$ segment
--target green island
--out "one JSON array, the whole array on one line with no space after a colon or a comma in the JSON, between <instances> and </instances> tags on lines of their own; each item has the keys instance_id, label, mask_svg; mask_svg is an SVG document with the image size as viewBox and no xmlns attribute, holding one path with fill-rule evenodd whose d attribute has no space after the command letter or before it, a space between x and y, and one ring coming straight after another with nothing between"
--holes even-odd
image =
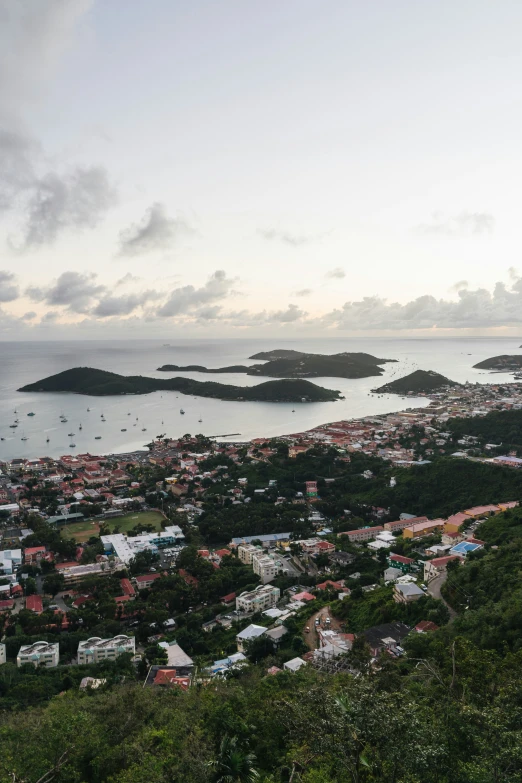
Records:
<instances>
[{"instance_id":1,"label":"green island","mask_svg":"<svg viewBox=\"0 0 522 783\"><path fill-rule=\"evenodd\" d=\"M476 369L484 369L494 371L512 372L522 370L522 355L499 355L482 361L472 366Z\"/></svg>"},{"instance_id":2,"label":"green island","mask_svg":"<svg viewBox=\"0 0 522 783\"><path fill-rule=\"evenodd\" d=\"M293 402L320 402L337 400L341 396L338 391L327 389L301 379L286 379L265 382L251 387L244 387L211 382L203 382L181 377L166 379L158 379L139 376L124 376L95 368L77 367L62 372L25 386L17 390L23 392L69 392L94 396L103 396L129 394L146 394L158 391L176 391L183 394L227 400L240 401Z\"/></svg>"},{"instance_id":3,"label":"green island","mask_svg":"<svg viewBox=\"0 0 522 783\"><path fill-rule=\"evenodd\" d=\"M434 371L417 370L410 374L390 382L371 391L377 393L407 394L410 393L429 393L436 392L449 387L458 386L457 383Z\"/></svg>"},{"instance_id":4,"label":"green island","mask_svg":"<svg viewBox=\"0 0 522 783\"><path fill-rule=\"evenodd\" d=\"M382 375L384 371L380 365L397 360L391 359L381 359L366 353L351 353L347 352L330 355L315 354L283 349L279 349L271 351L258 353L248 358L252 360L261 360L266 363L249 366L237 365L215 369L211 369L198 365L179 366L171 364L166 364L157 369L162 372L191 371L210 373L244 373L248 375L285 378L297 378L338 377L351 379Z\"/></svg>"}]
</instances>

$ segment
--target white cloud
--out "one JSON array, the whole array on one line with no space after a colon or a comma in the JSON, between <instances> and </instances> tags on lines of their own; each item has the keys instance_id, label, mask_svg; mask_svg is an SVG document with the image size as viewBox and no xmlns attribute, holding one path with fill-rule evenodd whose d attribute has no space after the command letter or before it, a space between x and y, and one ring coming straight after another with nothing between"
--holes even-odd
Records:
<instances>
[{"instance_id":1,"label":"white cloud","mask_svg":"<svg viewBox=\"0 0 522 783\"><path fill-rule=\"evenodd\" d=\"M83 274L72 271L68 271L61 274L55 282L47 287L29 287L26 292L33 301L46 303L51 306L63 306L76 313L85 313L89 311L94 299L105 293L106 287L97 282L97 276L91 273Z\"/></svg>"},{"instance_id":2,"label":"white cloud","mask_svg":"<svg viewBox=\"0 0 522 783\"><path fill-rule=\"evenodd\" d=\"M345 271L341 267L337 267L325 273L325 278L330 279L342 279L346 277Z\"/></svg>"},{"instance_id":3,"label":"white cloud","mask_svg":"<svg viewBox=\"0 0 522 783\"><path fill-rule=\"evenodd\" d=\"M171 292L167 300L159 310L157 314L161 317L170 317L189 312L198 306L213 303L226 298L231 294L233 285L235 281L227 277L223 270L218 270L213 274L203 286L199 288L189 285L176 288Z\"/></svg>"},{"instance_id":4,"label":"white cloud","mask_svg":"<svg viewBox=\"0 0 522 783\"><path fill-rule=\"evenodd\" d=\"M15 282L15 275L10 272L0 270L0 302L10 302L18 299L20 293L18 285Z\"/></svg>"},{"instance_id":5,"label":"white cloud","mask_svg":"<svg viewBox=\"0 0 522 783\"><path fill-rule=\"evenodd\" d=\"M459 214L454 216L446 216L442 213L438 212L433 213L429 222L418 225L415 229L417 233L426 235L456 237L474 236L493 233L495 222L494 216L486 212L477 212L473 213L464 211Z\"/></svg>"},{"instance_id":6,"label":"white cloud","mask_svg":"<svg viewBox=\"0 0 522 783\"><path fill-rule=\"evenodd\" d=\"M140 223L132 225L120 233L119 240L119 255L126 256L135 256L161 250L168 250L181 236L191 232L191 228L183 218L172 218L167 215L164 205L155 202L146 212Z\"/></svg>"}]
</instances>

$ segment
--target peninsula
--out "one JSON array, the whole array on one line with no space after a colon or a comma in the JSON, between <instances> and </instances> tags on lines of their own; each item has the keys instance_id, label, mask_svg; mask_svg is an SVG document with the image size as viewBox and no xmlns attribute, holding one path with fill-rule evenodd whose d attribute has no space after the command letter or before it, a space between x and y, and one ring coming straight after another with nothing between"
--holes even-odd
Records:
<instances>
[{"instance_id":1,"label":"peninsula","mask_svg":"<svg viewBox=\"0 0 522 783\"><path fill-rule=\"evenodd\" d=\"M446 388L459 385L457 383L436 372L432 371L417 370L410 374L390 382L378 388L371 390L375 393L389 393L402 395L412 393L430 393L439 391Z\"/></svg>"},{"instance_id":2,"label":"peninsula","mask_svg":"<svg viewBox=\"0 0 522 783\"><path fill-rule=\"evenodd\" d=\"M244 387L213 382L203 382L181 377L166 379L158 379L140 376L124 376L114 373L89 367L77 367L57 374L20 388L20 392L66 392L96 396L103 396L129 394L146 394L157 391L174 391L189 395L237 401L298 402L314 402L333 401L340 398L340 392L316 385L306 380L292 379L265 382L251 387Z\"/></svg>"},{"instance_id":3,"label":"peninsula","mask_svg":"<svg viewBox=\"0 0 522 783\"><path fill-rule=\"evenodd\" d=\"M327 355L300 352L294 350L278 349L272 351L262 352L249 357L249 359L262 361L265 363L249 366L237 365L215 369L211 369L197 365L180 366L169 364L163 365L157 369L162 372L193 371L208 373L244 373L248 375L282 378L302 378L335 377L354 379L381 375L384 371L380 365L397 360L391 359L381 359L366 353L342 353Z\"/></svg>"},{"instance_id":4,"label":"peninsula","mask_svg":"<svg viewBox=\"0 0 522 783\"><path fill-rule=\"evenodd\" d=\"M522 355L499 355L482 361L473 366L476 369L482 369L501 372L519 372L522 368Z\"/></svg>"}]
</instances>

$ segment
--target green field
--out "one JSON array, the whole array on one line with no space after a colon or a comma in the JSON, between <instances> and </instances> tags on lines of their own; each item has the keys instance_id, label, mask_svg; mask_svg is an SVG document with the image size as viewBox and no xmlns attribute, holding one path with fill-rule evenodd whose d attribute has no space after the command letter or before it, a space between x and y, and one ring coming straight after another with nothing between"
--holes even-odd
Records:
<instances>
[{"instance_id":1,"label":"green field","mask_svg":"<svg viewBox=\"0 0 522 783\"><path fill-rule=\"evenodd\" d=\"M161 525L163 518L160 513L153 511L145 512L132 512L116 518L105 520L108 526L111 534L118 525L120 533L125 533L136 526L139 523L153 525L156 530L161 530ZM87 541L91 536L99 534L99 521L81 521L68 524L60 528L61 533L63 537L73 538L79 543Z\"/></svg>"}]
</instances>

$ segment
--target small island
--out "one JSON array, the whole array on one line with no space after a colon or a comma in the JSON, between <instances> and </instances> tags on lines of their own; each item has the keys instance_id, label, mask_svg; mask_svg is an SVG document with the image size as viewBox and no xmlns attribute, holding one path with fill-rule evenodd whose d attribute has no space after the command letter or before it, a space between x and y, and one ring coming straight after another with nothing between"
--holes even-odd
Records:
<instances>
[{"instance_id":1,"label":"small island","mask_svg":"<svg viewBox=\"0 0 522 783\"><path fill-rule=\"evenodd\" d=\"M173 391L188 395L236 401L294 402L317 402L334 401L340 398L340 392L322 387L305 380L289 379L269 381L250 387L244 387L213 382L203 382L181 377L166 379L158 379L140 376L124 376L95 368L77 367L65 371L20 388L19 392L66 392L96 396L103 396L129 394L146 394L158 391Z\"/></svg>"},{"instance_id":2,"label":"small island","mask_svg":"<svg viewBox=\"0 0 522 783\"><path fill-rule=\"evenodd\" d=\"M434 371L417 370L410 374L390 382L378 388L371 390L375 393L388 393L400 395L422 393L431 393L459 385L457 383Z\"/></svg>"},{"instance_id":3,"label":"small island","mask_svg":"<svg viewBox=\"0 0 522 783\"><path fill-rule=\"evenodd\" d=\"M208 373L244 373L251 376L259 376L281 378L302 378L335 377L354 379L382 375L384 371L380 365L397 360L391 359L381 359L366 353L351 353L347 352L330 355L315 354L283 349L278 349L273 351L263 352L248 357L252 360L261 360L266 363L249 366L238 365L214 369L210 369L197 365L180 366L169 364L159 367L157 371L165 372L190 371Z\"/></svg>"},{"instance_id":4,"label":"small island","mask_svg":"<svg viewBox=\"0 0 522 783\"><path fill-rule=\"evenodd\" d=\"M482 361L474 365L474 369L482 369L500 372L519 372L522 368L522 355L499 355Z\"/></svg>"}]
</instances>

